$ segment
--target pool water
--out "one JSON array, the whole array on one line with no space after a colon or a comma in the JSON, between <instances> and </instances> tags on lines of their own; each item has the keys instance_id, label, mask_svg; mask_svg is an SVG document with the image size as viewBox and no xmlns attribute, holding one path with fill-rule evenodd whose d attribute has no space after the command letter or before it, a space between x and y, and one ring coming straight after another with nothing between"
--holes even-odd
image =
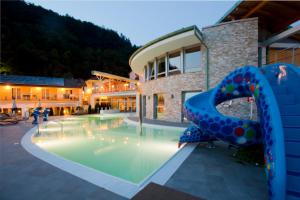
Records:
<instances>
[{"instance_id":1,"label":"pool water","mask_svg":"<svg viewBox=\"0 0 300 200\"><path fill-rule=\"evenodd\" d=\"M140 183L149 176L169 159L178 151L177 144L179 136L183 131L179 129L153 128L147 127L140 128L139 126L129 125L124 122L122 117L115 117L105 118L97 116L86 116L82 117L75 117L67 119L63 119L57 122L50 122L40 127L40 133L32 138L32 141L41 148L64 158L81 164L108 174L128 181L136 184Z\"/></svg>"}]
</instances>

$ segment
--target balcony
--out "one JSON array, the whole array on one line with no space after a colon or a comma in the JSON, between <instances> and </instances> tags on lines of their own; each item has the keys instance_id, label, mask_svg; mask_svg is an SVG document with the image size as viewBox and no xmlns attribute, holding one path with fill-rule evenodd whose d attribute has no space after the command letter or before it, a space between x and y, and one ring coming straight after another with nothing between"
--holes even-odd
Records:
<instances>
[{"instance_id":1,"label":"balcony","mask_svg":"<svg viewBox=\"0 0 300 200\"><path fill-rule=\"evenodd\" d=\"M13 99L14 99L18 102L39 102L37 101L46 102L66 102L75 101L79 101L79 97L74 95L65 94L61 97L57 97L56 95L41 97L39 97L35 95L24 95L18 96L14 98L12 97L13 96L6 97L8 96L0 96L0 101L13 101Z\"/></svg>"}]
</instances>

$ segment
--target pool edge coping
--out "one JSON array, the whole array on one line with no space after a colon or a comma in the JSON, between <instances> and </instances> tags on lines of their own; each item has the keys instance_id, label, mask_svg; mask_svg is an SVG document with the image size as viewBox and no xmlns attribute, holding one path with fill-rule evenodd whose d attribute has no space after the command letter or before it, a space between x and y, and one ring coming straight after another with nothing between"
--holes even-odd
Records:
<instances>
[{"instance_id":1,"label":"pool edge coping","mask_svg":"<svg viewBox=\"0 0 300 200\"><path fill-rule=\"evenodd\" d=\"M145 127L156 128L162 127L168 129L177 129L177 130L179 129L183 131L188 128L186 127L177 126L167 125L155 124L147 123L143 122L142 125L143 126ZM135 121L130 119L127 117L125 117L124 120L125 123L132 125L136 125L136 126L140 125L140 122Z\"/></svg>"},{"instance_id":2,"label":"pool edge coping","mask_svg":"<svg viewBox=\"0 0 300 200\"><path fill-rule=\"evenodd\" d=\"M166 161L158 168L152 173L139 183L137 184L131 182L111 175L97 170L81 164L74 161L68 160L62 157L42 149L32 142L32 138L36 132L38 128L35 126L25 133L21 140L21 144L24 149L32 155L39 159L44 161L49 164L57 168L73 175L97 186L119 195L127 198L131 198L148 184L148 183L153 182L162 185L164 185L171 177L194 150L199 143L190 144L186 144ZM150 127L157 128L161 127L175 129L179 128L184 130L184 127L175 127L159 125L147 124L142 124ZM135 125L139 123L137 123L125 121L126 117L125 116L124 121L130 125Z\"/></svg>"}]
</instances>

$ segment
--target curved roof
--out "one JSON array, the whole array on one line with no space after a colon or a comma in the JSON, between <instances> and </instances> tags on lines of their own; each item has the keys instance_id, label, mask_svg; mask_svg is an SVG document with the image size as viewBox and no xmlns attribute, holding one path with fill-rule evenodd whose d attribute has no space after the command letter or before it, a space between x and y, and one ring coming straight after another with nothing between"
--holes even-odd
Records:
<instances>
[{"instance_id":1,"label":"curved roof","mask_svg":"<svg viewBox=\"0 0 300 200\"><path fill-rule=\"evenodd\" d=\"M154 58L159 56L167 52L178 49L184 47L196 44L202 41L202 32L194 25L189 27L183 28L158 38L154 40L149 42L143 46L133 53L129 60L129 64L134 72L138 74L142 73L144 67L148 62Z\"/></svg>"}]
</instances>

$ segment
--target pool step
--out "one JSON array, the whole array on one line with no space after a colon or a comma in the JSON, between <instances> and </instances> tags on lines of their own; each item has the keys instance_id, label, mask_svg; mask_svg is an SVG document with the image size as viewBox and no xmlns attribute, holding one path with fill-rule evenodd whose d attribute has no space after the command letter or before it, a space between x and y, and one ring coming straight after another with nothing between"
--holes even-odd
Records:
<instances>
[{"instance_id":1,"label":"pool step","mask_svg":"<svg viewBox=\"0 0 300 200\"><path fill-rule=\"evenodd\" d=\"M283 86L273 85L272 89L275 95L288 94L288 92L287 87Z\"/></svg>"},{"instance_id":2,"label":"pool step","mask_svg":"<svg viewBox=\"0 0 300 200\"><path fill-rule=\"evenodd\" d=\"M299 200L300 198L300 193L292 191L287 191L287 193L286 200Z\"/></svg>"},{"instance_id":3,"label":"pool step","mask_svg":"<svg viewBox=\"0 0 300 200\"><path fill-rule=\"evenodd\" d=\"M295 198L299 200L300 196L300 175L297 173L288 172L287 175L287 196L289 196Z\"/></svg>"},{"instance_id":4,"label":"pool step","mask_svg":"<svg viewBox=\"0 0 300 200\"><path fill-rule=\"evenodd\" d=\"M298 115L294 115L296 116L281 116L282 122L284 128L300 128L300 116Z\"/></svg>"},{"instance_id":5,"label":"pool step","mask_svg":"<svg viewBox=\"0 0 300 200\"><path fill-rule=\"evenodd\" d=\"M296 103L295 95L291 94L277 94L275 95L277 100L277 101L279 105L291 105Z\"/></svg>"},{"instance_id":6,"label":"pool step","mask_svg":"<svg viewBox=\"0 0 300 200\"><path fill-rule=\"evenodd\" d=\"M298 142L290 141L286 141L285 144L286 155L290 157L298 158L299 157L300 159L300 154L299 147L300 143Z\"/></svg>"},{"instance_id":7,"label":"pool step","mask_svg":"<svg viewBox=\"0 0 300 200\"><path fill-rule=\"evenodd\" d=\"M288 157L286 158L287 164L287 171L295 172L300 173L300 158L292 157Z\"/></svg>"},{"instance_id":8,"label":"pool step","mask_svg":"<svg viewBox=\"0 0 300 200\"><path fill-rule=\"evenodd\" d=\"M284 105L280 106L280 109L281 115L300 115L300 104L294 104L292 105Z\"/></svg>"},{"instance_id":9,"label":"pool step","mask_svg":"<svg viewBox=\"0 0 300 200\"><path fill-rule=\"evenodd\" d=\"M296 140L300 141L300 128L284 128L284 134L285 140L293 140L298 141Z\"/></svg>"}]
</instances>

